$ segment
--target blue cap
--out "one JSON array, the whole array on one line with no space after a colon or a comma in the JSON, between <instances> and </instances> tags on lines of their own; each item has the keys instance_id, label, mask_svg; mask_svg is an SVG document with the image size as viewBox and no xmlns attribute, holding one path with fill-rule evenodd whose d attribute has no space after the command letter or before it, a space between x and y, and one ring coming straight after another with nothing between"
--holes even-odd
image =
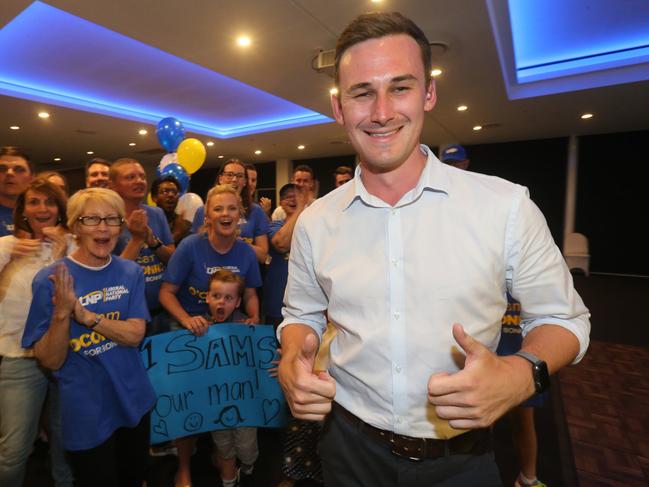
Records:
<instances>
[{"instance_id":1,"label":"blue cap","mask_svg":"<svg viewBox=\"0 0 649 487\"><path fill-rule=\"evenodd\" d=\"M441 156L441 161L444 162L451 161L449 162L467 160L468 158L465 149L461 145L456 144L450 145L443 150Z\"/></svg>"}]
</instances>

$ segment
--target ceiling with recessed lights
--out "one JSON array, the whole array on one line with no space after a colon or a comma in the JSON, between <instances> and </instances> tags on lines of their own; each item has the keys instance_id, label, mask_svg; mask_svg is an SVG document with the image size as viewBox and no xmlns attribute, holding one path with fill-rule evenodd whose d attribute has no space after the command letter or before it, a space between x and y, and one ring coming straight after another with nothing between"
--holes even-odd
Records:
<instances>
[{"instance_id":1,"label":"ceiling with recessed lights","mask_svg":"<svg viewBox=\"0 0 649 487\"><path fill-rule=\"evenodd\" d=\"M504 0L384 0L378 4L368 0L197 0L193 2L111 0L54 0L36 3L29 0L4 0L0 6L0 145L20 145L38 162L47 163L59 158L58 167L80 166L90 152L109 159L129 155L155 165L163 153L155 137L155 122L168 115L181 119L189 135L209 143L207 165L218 164L219 156L238 157L250 162L345 155L353 152L342 129L330 120L329 93L334 80L326 73L313 69L317 52L333 48L338 35L353 16L371 10L397 10L416 20L433 44L447 47L435 50L434 65L443 71L436 79L438 103L427 117L423 140L432 146L455 142L468 144L645 129L649 128L647 54L649 12L643 0L555 0L535 3ZM616 50L628 53L614 60L606 54ZM238 45L242 35L250 39L247 46ZM582 59L587 57L594 62L584 69ZM51 115L45 120L36 115L43 110ZM527 11L518 7L534 3ZM586 112L594 117L581 119Z\"/></svg>"},{"instance_id":2,"label":"ceiling with recessed lights","mask_svg":"<svg viewBox=\"0 0 649 487\"><path fill-rule=\"evenodd\" d=\"M332 122L330 118L115 32L36 0L0 31L0 65L13 67L0 73L0 93L7 95L135 121L154 124L164 117L172 115L181 120L186 130L220 138L228 138L288 128ZM185 103L190 96L200 99L200 104ZM240 45L247 46L251 41L248 37L237 40ZM57 32L54 36L44 34L41 26L47 26L49 32Z\"/></svg>"},{"instance_id":3,"label":"ceiling with recessed lights","mask_svg":"<svg viewBox=\"0 0 649 487\"><path fill-rule=\"evenodd\" d=\"M487 0L493 30L508 94L511 99L531 97L649 80L649 2L642 0L609 1L559 0L545 0L541 2L527 2L516 0Z\"/></svg>"}]
</instances>

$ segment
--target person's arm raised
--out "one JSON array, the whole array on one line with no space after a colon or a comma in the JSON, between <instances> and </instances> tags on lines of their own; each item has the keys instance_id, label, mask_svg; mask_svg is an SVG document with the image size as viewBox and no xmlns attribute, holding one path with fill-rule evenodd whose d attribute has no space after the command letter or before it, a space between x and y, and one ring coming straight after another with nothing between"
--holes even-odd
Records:
<instances>
[{"instance_id":1,"label":"person's arm raised","mask_svg":"<svg viewBox=\"0 0 649 487\"><path fill-rule=\"evenodd\" d=\"M54 306L49 328L45 333L34 345L34 353L37 360L45 368L51 370L58 370L66 360L69 348L70 334L70 318L78 301L74 293L73 280L65 264L60 263L56 268L54 274L49 277L54 284L54 295L52 299Z\"/></svg>"},{"instance_id":2,"label":"person's arm raised","mask_svg":"<svg viewBox=\"0 0 649 487\"><path fill-rule=\"evenodd\" d=\"M138 209L133 211L127 220L126 223L127 228L131 234L131 237L122 251L120 257L130 260L136 260L144 244L145 245L147 236L150 231L148 224L148 218L144 209Z\"/></svg>"},{"instance_id":3,"label":"person's arm raised","mask_svg":"<svg viewBox=\"0 0 649 487\"><path fill-rule=\"evenodd\" d=\"M163 282L160 290L159 297L160 303L182 326L198 336L202 336L208 331L209 324L204 316L190 316L181 305L176 295L178 291L179 286L167 282Z\"/></svg>"},{"instance_id":4,"label":"person's arm raised","mask_svg":"<svg viewBox=\"0 0 649 487\"><path fill-rule=\"evenodd\" d=\"M297 205L293 214L287 218L284 224L275 234L271 239L271 243L276 250L281 253L285 253L290 251L291 242L295 225L299 216L305 208L307 204L309 196L309 193L296 187L295 192L295 196Z\"/></svg>"},{"instance_id":5,"label":"person's arm raised","mask_svg":"<svg viewBox=\"0 0 649 487\"><path fill-rule=\"evenodd\" d=\"M268 255L268 239L266 235L259 235L254 237L252 243L249 244L255 253L257 259L260 263L264 264Z\"/></svg>"}]
</instances>

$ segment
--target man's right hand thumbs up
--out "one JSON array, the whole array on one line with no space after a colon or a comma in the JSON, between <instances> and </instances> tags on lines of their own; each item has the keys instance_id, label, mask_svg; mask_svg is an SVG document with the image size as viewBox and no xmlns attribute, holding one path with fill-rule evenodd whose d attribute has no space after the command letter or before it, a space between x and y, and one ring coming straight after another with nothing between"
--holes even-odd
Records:
<instances>
[{"instance_id":1,"label":"man's right hand thumbs up","mask_svg":"<svg viewBox=\"0 0 649 487\"><path fill-rule=\"evenodd\" d=\"M331 403L335 395L335 380L325 371L314 371L313 368L318 348L318 339L313 330L305 325L296 324L286 326L282 331L282 355L279 367L279 380L293 416L299 419L317 421L322 420L331 411Z\"/></svg>"}]
</instances>

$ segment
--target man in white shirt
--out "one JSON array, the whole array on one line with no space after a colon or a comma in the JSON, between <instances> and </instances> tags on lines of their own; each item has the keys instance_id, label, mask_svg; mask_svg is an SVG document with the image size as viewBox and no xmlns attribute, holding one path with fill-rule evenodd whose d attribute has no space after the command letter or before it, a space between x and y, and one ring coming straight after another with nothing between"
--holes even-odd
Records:
<instances>
[{"instance_id":1,"label":"man in white shirt","mask_svg":"<svg viewBox=\"0 0 649 487\"><path fill-rule=\"evenodd\" d=\"M428 148L419 144L425 113L433 109L436 99L428 39L413 22L398 14L365 14L354 20L341 35L336 50L337 95L331 96L335 120L344 126L361 160L353 180L313 203L298 219L292 243L283 321L278 330L283 350L278 375L294 417L310 420L327 420L320 447L326 485L500 485L486 428L507 411L547 385L547 375L582 357L588 345L588 311L573 288L571 276L538 208L530 200L525 188L497 178L459 170L440 163ZM499 339L501 318L507 306L507 290L521 303L525 356L497 357L494 352ZM315 354L327 321L325 312L338 331L331 345L330 373L313 370Z\"/></svg>"}]
</instances>

